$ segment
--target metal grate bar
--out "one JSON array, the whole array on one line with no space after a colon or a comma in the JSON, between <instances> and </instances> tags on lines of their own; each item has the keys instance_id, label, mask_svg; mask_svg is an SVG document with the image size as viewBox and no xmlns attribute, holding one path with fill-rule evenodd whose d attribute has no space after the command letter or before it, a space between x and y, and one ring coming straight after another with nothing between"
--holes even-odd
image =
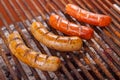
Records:
<instances>
[{"instance_id":1,"label":"metal grate bar","mask_svg":"<svg viewBox=\"0 0 120 80\"><path fill-rule=\"evenodd\" d=\"M5 80L6 78L3 72L2 71L1 67L0 69L0 78L1 80Z\"/></svg>"},{"instance_id":2,"label":"metal grate bar","mask_svg":"<svg viewBox=\"0 0 120 80\"><path fill-rule=\"evenodd\" d=\"M105 1L108 5L112 7L119 15L120 13L120 11L114 6L113 5L111 2L107 1Z\"/></svg>"},{"instance_id":3,"label":"metal grate bar","mask_svg":"<svg viewBox=\"0 0 120 80\"><path fill-rule=\"evenodd\" d=\"M118 0L114 0L114 2L120 6L120 2Z\"/></svg>"},{"instance_id":4,"label":"metal grate bar","mask_svg":"<svg viewBox=\"0 0 120 80\"><path fill-rule=\"evenodd\" d=\"M13 70L11 65L9 61L3 48L2 49L2 45L0 45L0 50L1 56L6 64L14 80L15 78L17 80L17 78L18 80L17 75L15 75L15 71ZM5 79L4 76L1 70L1 80L6 80ZM2 79L2 78L3 78L4 79Z\"/></svg>"}]
</instances>

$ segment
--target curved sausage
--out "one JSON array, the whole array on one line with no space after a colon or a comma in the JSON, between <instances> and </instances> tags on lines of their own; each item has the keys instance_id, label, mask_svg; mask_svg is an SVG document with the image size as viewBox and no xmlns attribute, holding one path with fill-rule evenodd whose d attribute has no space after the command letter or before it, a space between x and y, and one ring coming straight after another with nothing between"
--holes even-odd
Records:
<instances>
[{"instance_id":1,"label":"curved sausage","mask_svg":"<svg viewBox=\"0 0 120 80\"><path fill-rule=\"evenodd\" d=\"M83 39L86 39L87 40L92 38L93 34L93 29L89 27L76 25L77 24L72 23L65 19L55 14L51 14L50 18L49 19L49 24L54 28L64 33L65 34L74 36L78 36Z\"/></svg>"},{"instance_id":2,"label":"curved sausage","mask_svg":"<svg viewBox=\"0 0 120 80\"><path fill-rule=\"evenodd\" d=\"M28 48L24 43L22 39L18 33L17 32L13 32L15 33L10 34L8 38L9 46L10 49L13 55L14 55L20 60L28 65L32 67L37 68L44 71L56 71L60 66L61 61L60 60L58 57L45 55L46 54L42 54L39 52L35 52L35 51Z\"/></svg>"},{"instance_id":3,"label":"curved sausage","mask_svg":"<svg viewBox=\"0 0 120 80\"><path fill-rule=\"evenodd\" d=\"M66 6L65 13L66 13L80 21L83 22L93 25L100 26L100 27L104 27L109 25L111 21L111 17L106 15L91 13L93 12L89 12L80 8L79 6L72 4L67 4Z\"/></svg>"},{"instance_id":4,"label":"curved sausage","mask_svg":"<svg viewBox=\"0 0 120 80\"><path fill-rule=\"evenodd\" d=\"M31 31L34 37L39 41L48 47L52 49L54 49L60 51L73 51L80 50L80 49L82 46L82 40L78 37L72 36L74 37L67 37L56 35L50 32L39 22L33 22L30 28Z\"/></svg>"}]
</instances>

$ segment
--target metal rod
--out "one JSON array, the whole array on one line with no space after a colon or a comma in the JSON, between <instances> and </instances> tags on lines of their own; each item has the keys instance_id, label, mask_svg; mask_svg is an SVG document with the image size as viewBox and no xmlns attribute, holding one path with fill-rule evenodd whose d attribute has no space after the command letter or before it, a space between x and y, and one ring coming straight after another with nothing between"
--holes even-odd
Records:
<instances>
[{"instance_id":1,"label":"metal rod","mask_svg":"<svg viewBox=\"0 0 120 80\"><path fill-rule=\"evenodd\" d=\"M1 66L0 68L0 80L6 80L6 78L3 72Z\"/></svg>"}]
</instances>

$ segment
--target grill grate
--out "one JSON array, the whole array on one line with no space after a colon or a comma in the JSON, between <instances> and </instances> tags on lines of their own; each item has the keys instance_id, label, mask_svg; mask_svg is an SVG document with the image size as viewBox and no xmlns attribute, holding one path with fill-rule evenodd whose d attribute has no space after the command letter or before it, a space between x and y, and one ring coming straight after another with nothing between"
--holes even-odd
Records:
<instances>
[{"instance_id":1,"label":"grill grate","mask_svg":"<svg viewBox=\"0 0 120 80\"><path fill-rule=\"evenodd\" d=\"M114 4L118 5L120 8L120 2L116 0L112 1L113 0L91 0L91 2L88 0L34 0L36 1L30 0L0 0L0 22L0 50L1 56L0 60L4 65L0 67L0 79L4 80L4 79L8 78L11 80L21 80L19 79L28 80L59 80L81 80L85 79L86 80L102 79L118 80L120 77L120 58L119 60L120 54L120 23L119 25L120 20L119 15L120 17L120 10L114 6L112 5ZM32 35L29 29L30 24L34 21L40 21L46 27L51 31L59 35L64 35L58 31L57 31L51 27L48 23L48 19L51 13L55 13L71 21L72 21L77 24L81 25L85 25L91 27L95 30L94 33L94 37L90 40L89 41L83 40L84 46L83 44L83 48L80 51L76 52L69 52L65 53L50 49L43 45L38 42ZM27 46L30 48L43 53L47 53L49 55L53 55L57 56L61 58L62 62L60 70L59 70L55 72L48 72L42 71L32 68L21 62L13 55L11 53L8 47L7 37L9 33L13 32L14 31L18 31L22 37ZM80 23L73 18L66 14L64 12L65 5L69 3L73 3L78 5L82 8L86 10L91 11L95 13L101 13L109 15L112 17L112 23L107 27L103 28L95 27L91 25L83 23ZM9 73L9 76L7 76L6 71L10 72ZM7 68L7 70L4 70L3 66Z\"/></svg>"}]
</instances>

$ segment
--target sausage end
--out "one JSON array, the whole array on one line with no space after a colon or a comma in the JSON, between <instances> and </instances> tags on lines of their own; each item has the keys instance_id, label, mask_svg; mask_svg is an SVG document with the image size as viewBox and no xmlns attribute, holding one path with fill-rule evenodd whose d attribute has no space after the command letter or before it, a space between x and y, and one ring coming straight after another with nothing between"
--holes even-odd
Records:
<instances>
[{"instance_id":1,"label":"sausage end","mask_svg":"<svg viewBox=\"0 0 120 80\"><path fill-rule=\"evenodd\" d=\"M102 17L101 17L100 21L99 26L102 27L108 26L111 22L112 20L110 16L104 16Z\"/></svg>"}]
</instances>

